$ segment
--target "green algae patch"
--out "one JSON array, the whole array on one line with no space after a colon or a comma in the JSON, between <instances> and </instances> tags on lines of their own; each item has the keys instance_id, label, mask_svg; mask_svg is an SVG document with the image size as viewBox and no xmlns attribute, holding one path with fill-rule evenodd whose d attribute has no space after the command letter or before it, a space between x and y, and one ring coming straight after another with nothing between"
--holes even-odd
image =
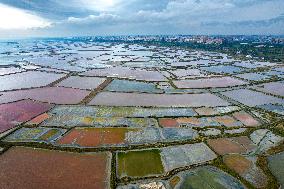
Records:
<instances>
[{"instance_id":1,"label":"green algae patch","mask_svg":"<svg viewBox=\"0 0 284 189\"><path fill-rule=\"evenodd\" d=\"M157 175L164 173L164 170L161 159L160 152L157 148L152 150L136 151L120 152L117 154L118 168L118 176L121 178L126 176L133 177L143 177Z\"/></svg>"}]
</instances>

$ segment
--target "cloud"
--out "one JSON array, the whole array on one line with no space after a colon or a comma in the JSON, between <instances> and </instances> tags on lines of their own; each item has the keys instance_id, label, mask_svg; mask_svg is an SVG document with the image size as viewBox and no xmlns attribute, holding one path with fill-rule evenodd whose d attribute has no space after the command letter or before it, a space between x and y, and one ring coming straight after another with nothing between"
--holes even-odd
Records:
<instances>
[{"instance_id":1,"label":"cloud","mask_svg":"<svg viewBox=\"0 0 284 189\"><path fill-rule=\"evenodd\" d=\"M3 30L23 29L42 28L49 27L51 24L51 22L47 20L29 12L24 10L8 6L0 3L0 29Z\"/></svg>"},{"instance_id":2,"label":"cloud","mask_svg":"<svg viewBox=\"0 0 284 189\"><path fill-rule=\"evenodd\" d=\"M174 18L187 18L192 16L196 16L209 15L213 12L217 11L222 12L234 7L234 5L228 1L216 0L172 0L167 4L166 8L160 11L146 11L142 10L138 12L138 15L145 17L152 18L161 18L159 19L167 18L165 19Z\"/></svg>"},{"instance_id":3,"label":"cloud","mask_svg":"<svg viewBox=\"0 0 284 189\"><path fill-rule=\"evenodd\" d=\"M257 31L258 27L267 27L266 33L270 29L272 33L283 33L284 31L276 27L271 27L280 23L275 23L275 19L284 12L284 0L246 0L242 1L234 0L171 0L164 9L158 11L154 10L142 10L136 13L137 21L143 22L154 26L158 25L168 26L169 30L173 28L179 33L188 34L200 32L210 34L210 32L215 33L218 31L218 33L238 32L243 33L243 30L240 26L247 23L249 26L245 27L248 31L252 31L256 33L261 33ZM211 28L208 28L205 23L223 23L221 24L216 24L214 29L213 24L211 24ZM257 28L250 29L251 24ZM236 31L230 29L235 27Z\"/></svg>"},{"instance_id":4,"label":"cloud","mask_svg":"<svg viewBox=\"0 0 284 189\"><path fill-rule=\"evenodd\" d=\"M88 9L91 9L97 11L108 11L113 8L113 7L118 5L121 2L118 0L94 0L96 1L92 0L79 0L79 4L80 2L81 6L83 6Z\"/></svg>"},{"instance_id":5,"label":"cloud","mask_svg":"<svg viewBox=\"0 0 284 189\"><path fill-rule=\"evenodd\" d=\"M103 23L110 23L117 22L119 20L119 16L112 14L106 13L102 13L98 15L90 15L86 17L80 17L82 18L76 17L70 17L67 19L67 23L74 24L86 24Z\"/></svg>"},{"instance_id":6,"label":"cloud","mask_svg":"<svg viewBox=\"0 0 284 189\"><path fill-rule=\"evenodd\" d=\"M43 32L52 35L95 35L108 34L113 35L126 34L211 34L222 33L226 34L235 33L247 33L260 34L264 31L271 34L278 33L284 34L283 23L278 17L284 13L284 0L157 0L92 0L49 0L41 1L19 0L0 0L0 4L4 4L10 8L14 7L22 13L33 16L28 21L35 21L39 24L21 24L26 26L33 25L30 28L47 25L52 23L51 27L38 30L30 34ZM2 18L3 11L0 10ZM22 18L27 18L27 16L22 16Z\"/></svg>"},{"instance_id":7,"label":"cloud","mask_svg":"<svg viewBox=\"0 0 284 189\"><path fill-rule=\"evenodd\" d=\"M284 11L284 0L245 0L241 1L235 0L171 0L164 9L158 11L154 10L142 10L137 13L137 16L141 17L144 20L149 20L152 22L156 20L159 21L171 21L182 24L190 22L201 22L199 23L210 21L231 21L231 22L235 21L258 20L270 19L280 16Z\"/></svg>"}]
</instances>

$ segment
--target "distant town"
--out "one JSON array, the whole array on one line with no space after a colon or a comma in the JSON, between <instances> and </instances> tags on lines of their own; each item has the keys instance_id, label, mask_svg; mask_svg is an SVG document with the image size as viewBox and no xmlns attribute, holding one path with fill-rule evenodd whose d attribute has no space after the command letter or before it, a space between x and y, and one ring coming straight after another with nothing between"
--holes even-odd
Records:
<instances>
[{"instance_id":1,"label":"distant town","mask_svg":"<svg viewBox=\"0 0 284 189\"><path fill-rule=\"evenodd\" d=\"M106 36L84 37L72 37L73 40L85 40L101 42L113 42L136 43L141 43L151 45L168 46L173 47L173 46L190 48L200 50L218 51L220 52L227 53L238 58L247 60L253 58L259 60L275 62L284 62L284 36L262 35L214 35L210 36L202 35L130 35L128 36Z\"/></svg>"},{"instance_id":2,"label":"distant town","mask_svg":"<svg viewBox=\"0 0 284 189\"><path fill-rule=\"evenodd\" d=\"M189 42L205 44L219 44L237 42L244 45L250 44L254 44L257 46L262 47L258 45L261 44L284 44L284 36L273 36L251 35L253 36L247 35L218 35L214 36L214 35L210 36L204 35L137 35L131 36L101 36L93 37L97 40L130 41L146 41L144 42L151 41L155 41L176 42Z\"/></svg>"}]
</instances>

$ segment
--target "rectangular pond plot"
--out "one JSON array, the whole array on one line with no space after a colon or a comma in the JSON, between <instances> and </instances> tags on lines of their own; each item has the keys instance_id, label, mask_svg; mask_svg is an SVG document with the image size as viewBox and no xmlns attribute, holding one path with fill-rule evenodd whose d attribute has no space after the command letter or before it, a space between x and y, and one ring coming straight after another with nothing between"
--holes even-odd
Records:
<instances>
[{"instance_id":1,"label":"rectangular pond plot","mask_svg":"<svg viewBox=\"0 0 284 189\"><path fill-rule=\"evenodd\" d=\"M202 107L200 108L196 108L195 111L200 115L216 115L221 114L215 109L217 108Z\"/></svg>"},{"instance_id":2,"label":"rectangular pond plot","mask_svg":"<svg viewBox=\"0 0 284 189\"><path fill-rule=\"evenodd\" d=\"M196 130L189 128L160 128L146 127L148 128L143 128L138 130L134 130L127 133L126 136L126 140L128 144L136 145L139 144L149 144L149 143L153 144L159 142L164 142L183 141L196 139L199 136Z\"/></svg>"},{"instance_id":3,"label":"rectangular pond plot","mask_svg":"<svg viewBox=\"0 0 284 189\"><path fill-rule=\"evenodd\" d=\"M79 67L91 69L98 69L110 67L110 65L106 64L104 64L106 63L98 59L91 59L93 60L85 59L81 59L77 61L75 61L75 65Z\"/></svg>"},{"instance_id":4,"label":"rectangular pond plot","mask_svg":"<svg viewBox=\"0 0 284 189\"><path fill-rule=\"evenodd\" d=\"M40 87L45 86L65 76L65 74L60 74L43 72L35 71L27 71L29 72L24 72L10 75L0 76L0 91L29 88L38 87Z\"/></svg>"},{"instance_id":5,"label":"rectangular pond plot","mask_svg":"<svg viewBox=\"0 0 284 189\"><path fill-rule=\"evenodd\" d=\"M128 62L126 62L122 65L125 66L132 68L159 68L164 67L164 63L162 62L155 61L148 59L150 60L144 59L146 60L142 59L141 60L143 61L139 61L139 59L136 60Z\"/></svg>"},{"instance_id":6,"label":"rectangular pond plot","mask_svg":"<svg viewBox=\"0 0 284 189\"><path fill-rule=\"evenodd\" d=\"M49 72L62 73L68 74L70 72L68 71L57 69L42 67L40 68L36 69L39 71Z\"/></svg>"},{"instance_id":7,"label":"rectangular pond plot","mask_svg":"<svg viewBox=\"0 0 284 189\"><path fill-rule=\"evenodd\" d=\"M277 179L277 180L280 184L280 185L284 186L284 171L283 173L284 167L283 163L284 159L284 152L280 152L280 153L275 154L268 157L268 163L270 170L272 173Z\"/></svg>"},{"instance_id":8,"label":"rectangular pond plot","mask_svg":"<svg viewBox=\"0 0 284 189\"><path fill-rule=\"evenodd\" d=\"M221 74L223 73L224 74L235 74L240 73L248 70L243 68L227 65L219 65L217 66L203 67L199 69L201 69L209 72Z\"/></svg>"},{"instance_id":9,"label":"rectangular pond plot","mask_svg":"<svg viewBox=\"0 0 284 189\"><path fill-rule=\"evenodd\" d=\"M161 148L161 156L166 173L174 169L192 165L205 163L218 157L216 155L206 144L202 143L196 143L194 144L189 144L177 146Z\"/></svg>"},{"instance_id":10,"label":"rectangular pond plot","mask_svg":"<svg viewBox=\"0 0 284 189\"><path fill-rule=\"evenodd\" d=\"M11 74L17 73L25 71L25 70L20 68L14 67L7 67L1 68L0 66L0 76Z\"/></svg>"},{"instance_id":11,"label":"rectangular pond plot","mask_svg":"<svg viewBox=\"0 0 284 189\"><path fill-rule=\"evenodd\" d=\"M247 83L241 80L229 77L218 77L216 78L201 79L187 80L177 80L173 81L174 85L175 85L179 88L198 88L196 89L209 88L226 87L230 87L242 85L248 84Z\"/></svg>"},{"instance_id":12,"label":"rectangular pond plot","mask_svg":"<svg viewBox=\"0 0 284 189\"><path fill-rule=\"evenodd\" d=\"M30 100L23 100L17 102L5 104L1 104L0 107L0 133L5 131L14 127L18 124L20 124L31 119L36 116L41 114L49 110L54 106L46 103L34 102Z\"/></svg>"},{"instance_id":13,"label":"rectangular pond plot","mask_svg":"<svg viewBox=\"0 0 284 189\"><path fill-rule=\"evenodd\" d=\"M245 111L241 111L239 112L235 112L233 113L233 117L240 121L241 122L245 125L249 127L255 127L261 125L261 123L256 119L246 112Z\"/></svg>"},{"instance_id":14,"label":"rectangular pond plot","mask_svg":"<svg viewBox=\"0 0 284 189\"><path fill-rule=\"evenodd\" d=\"M64 134L67 130L63 129L51 128L37 127L39 128L22 128L18 130L17 130L3 139L2 141L11 142L42 142L49 143L55 140Z\"/></svg>"},{"instance_id":15,"label":"rectangular pond plot","mask_svg":"<svg viewBox=\"0 0 284 189\"><path fill-rule=\"evenodd\" d=\"M216 107L213 109L217 111L218 112L220 113L218 114L224 114L229 113L240 110L241 108L237 106L228 106L224 107Z\"/></svg>"},{"instance_id":16,"label":"rectangular pond plot","mask_svg":"<svg viewBox=\"0 0 284 189\"><path fill-rule=\"evenodd\" d=\"M267 104L263 105L260 105L256 107L269 111L282 115L284 115L284 107L283 105L273 104Z\"/></svg>"},{"instance_id":17,"label":"rectangular pond plot","mask_svg":"<svg viewBox=\"0 0 284 189\"><path fill-rule=\"evenodd\" d=\"M232 153L242 154L246 154L251 152L256 149L257 146L246 136L241 136L239 137L225 138L209 139L207 143L214 151L220 155L224 155Z\"/></svg>"},{"instance_id":18,"label":"rectangular pond plot","mask_svg":"<svg viewBox=\"0 0 284 189\"><path fill-rule=\"evenodd\" d=\"M232 65L244 68L248 68L252 69L262 67L262 66L252 63L248 61L244 61L240 62L237 62Z\"/></svg>"},{"instance_id":19,"label":"rectangular pond plot","mask_svg":"<svg viewBox=\"0 0 284 189\"><path fill-rule=\"evenodd\" d=\"M84 72L79 75L92 76L110 77L119 78L130 79L135 80L154 81L166 81L166 79L160 72L156 71L149 71L141 69L133 69L125 67L114 67L110 68L100 69L95 69L85 72Z\"/></svg>"},{"instance_id":20,"label":"rectangular pond plot","mask_svg":"<svg viewBox=\"0 0 284 189\"><path fill-rule=\"evenodd\" d=\"M117 107L101 106L95 107L97 106L67 106L61 105L63 106L57 106L51 110L50 114L55 114L58 116L65 115L69 115L81 117L129 117L127 118L134 117L140 118L155 117L180 117L193 116L197 115L195 111L191 108L158 108L136 107Z\"/></svg>"},{"instance_id":21,"label":"rectangular pond plot","mask_svg":"<svg viewBox=\"0 0 284 189\"><path fill-rule=\"evenodd\" d=\"M50 57L44 56L46 57L42 56L41 57L40 56L29 58L26 60L35 65L37 65L45 67L50 67L58 62L59 62L58 57Z\"/></svg>"},{"instance_id":22,"label":"rectangular pond plot","mask_svg":"<svg viewBox=\"0 0 284 189\"><path fill-rule=\"evenodd\" d=\"M269 82L271 83L266 83L259 85L257 85L255 89L259 91L261 91L267 93L284 97L284 82Z\"/></svg>"},{"instance_id":23,"label":"rectangular pond plot","mask_svg":"<svg viewBox=\"0 0 284 189\"><path fill-rule=\"evenodd\" d=\"M63 146L80 147L94 147L113 146L111 147L117 146L126 145L126 133L131 131L135 131L137 129L121 128L74 128L69 132L57 141L57 145Z\"/></svg>"},{"instance_id":24,"label":"rectangular pond plot","mask_svg":"<svg viewBox=\"0 0 284 189\"><path fill-rule=\"evenodd\" d=\"M167 94L193 94L204 93L208 93L208 90L206 89L181 89L171 88L167 88L169 89L164 89L164 92Z\"/></svg>"},{"instance_id":25,"label":"rectangular pond plot","mask_svg":"<svg viewBox=\"0 0 284 189\"><path fill-rule=\"evenodd\" d=\"M223 106L227 106L230 104L219 97L209 93L199 94L144 94L122 93L102 92L95 96L88 105L94 105L117 106L134 106L157 107L198 107L203 106L208 107Z\"/></svg>"},{"instance_id":26,"label":"rectangular pond plot","mask_svg":"<svg viewBox=\"0 0 284 189\"><path fill-rule=\"evenodd\" d=\"M216 126L221 126L221 124L215 119L211 117L205 117L199 118L193 117L191 118L177 118L176 120L179 126L188 127L199 127Z\"/></svg>"},{"instance_id":27,"label":"rectangular pond plot","mask_svg":"<svg viewBox=\"0 0 284 189\"><path fill-rule=\"evenodd\" d=\"M161 130L163 141L173 142L174 141L190 140L195 139L199 136L197 131L190 128L162 128Z\"/></svg>"},{"instance_id":28,"label":"rectangular pond plot","mask_svg":"<svg viewBox=\"0 0 284 189\"><path fill-rule=\"evenodd\" d=\"M223 107L212 107L214 108L203 107L194 109L198 114L199 115L203 116L216 115L221 114L225 114L240 110L241 108L237 106L227 106Z\"/></svg>"},{"instance_id":29,"label":"rectangular pond plot","mask_svg":"<svg viewBox=\"0 0 284 189\"><path fill-rule=\"evenodd\" d=\"M170 83L166 82L159 82L157 85L158 88L164 91L164 93L169 94L183 94L192 93L190 94L199 93L208 93L208 90L204 89L182 89L174 88Z\"/></svg>"},{"instance_id":30,"label":"rectangular pond plot","mask_svg":"<svg viewBox=\"0 0 284 189\"><path fill-rule=\"evenodd\" d=\"M24 99L29 99L56 104L77 104L81 102L84 98L90 94L90 91L84 90L76 89L61 87L45 87L43 88L38 88L25 90L13 91L3 92L1 96L0 97L0 104L5 103L12 102Z\"/></svg>"},{"instance_id":31,"label":"rectangular pond plot","mask_svg":"<svg viewBox=\"0 0 284 189\"><path fill-rule=\"evenodd\" d=\"M226 115L224 116L218 116L211 118L216 121L223 126L228 127L238 127L243 126L242 122L241 122L230 116Z\"/></svg>"},{"instance_id":32,"label":"rectangular pond plot","mask_svg":"<svg viewBox=\"0 0 284 189\"><path fill-rule=\"evenodd\" d=\"M165 128L176 128L180 127L180 125L177 121L177 119L171 118L163 118L159 119L159 125Z\"/></svg>"},{"instance_id":33,"label":"rectangular pond plot","mask_svg":"<svg viewBox=\"0 0 284 189\"><path fill-rule=\"evenodd\" d=\"M261 67L267 67L276 66L277 64L278 63L267 62L263 62L255 61L257 62L252 62L255 64Z\"/></svg>"},{"instance_id":34,"label":"rectangular pond plot","mask_svg":"<svg viewBox=\"0 0 284 189\"><path fill-rule=\"evenodd\" d=\"M193 65L190 61L186 62L184 61L182 62L171 62L170 65L172 68L179 68L188 67Z\"/></svg>"},{"instance_id":35,"label":"rectangular pond plot","mask_svg":"<svg viewBox=\"0 0 284 189\"><path fill-rule=\"evenodd\" d=\"M117 174L119 178L126 177L144 177L151 176L160 175L164 173L164 169L161 158L160 154L160 150L156 149L151 149L153 150L130 151L124 152L118 152L117 155Z\"/></svg>"},{"instance_id":36,"label":"rectangular pond plot","mask_svg":"<svg viewBox=\"0 0 284 189\"><path fill-rule=\"evenodd\" d=\"M200 77L204 76L199 69L176 69L178 70L168 71L170 72L178 78L180 79L187 78L191 78Z\"/></svg>"},{"instance_id":37,"label":"rectangular pond plot","mask_svg":"<svg viewBox=\"0 0 284 189\"><path fill-rule=\"evenodd\" d=\"M91 90L95 89L101 85L107 79L101 78L91 77L87 77L71 76L57 84L56 85L56 86L67 87L82 89L87 89Z\"/></svg>"},{"instance_id":38,"label":"rectangular pond plot","mask_svg":"<svg viewBox=\"0 0 284 189\"><path fill-rule=\"evenodd\" d=\"M275 103L284 104L284 100L279 98L264 94L264 93L254 91L246 89L237 89L239 90L234 90L220 93L236 101L246 105L249 106L253 107L255 106L267 104L271 103Z\"/></svg>"},{"instance_id":39,"label":"rectangular pond plot","mask_svg":"<svg viewBox=\"0 0 284 189\"><path fill-rule=\"evenodd\" d=\"M37 57L29 59L27 60L34 65L36 65L44 67L49 67L49 68L62 70L75 72L79 72L86 71L86 68L84 68L74 65L69 64L69 60L70 61L73 59L65 59L68 57L62 58L58 56L53 56L55 57Z\"/></svg>"},{"instance_id":40,"label":"rectangular pond plot","mask_svg":"<svg viewBox=\"0 0 284 189\"><path fill-rule=\"evenodd\" d=\"M83 126L104 127L148 127L152 126L156 127L158 125L156 120L153 118L135 118L113 117L92 117L84 115L83 116L71 114L67 114L63 115L54 115L40 124L42 126L51 126L64 127L68 128L78 126Z\"/></svg>"},{"instance_id":41,"label":"rectangular pond plot","mask_svg":"<svg viewBox=\"0 0 284 189\"><path fill-rule=\"evenodd\" d=\"M38 188L49 188L110 188L111 160L111 153L107 152L93 153L75 153L32 148L18 147L13 147L0 156L0 169L6 174L2 174L0 179L1 183L1 187L10 189L19 188L23 189Z\"/></svg>"},{"instance_id":42,"label":"rectangular pond plot","mask_svg":"<svg viewBox=\"0 0 284 189\"><path fill-rule=\"evenodd\" d=\"M281 66L279 67L274 68L270 71L274 74L273 75L277 73L278 73L279 76L280 74L282 78L284 74L284 66Z\"/></svg>"},{"instance_id":43,"label":"rectangular pond plot","mask_svg":"<svg viewBox=\"0 0 284 189\"><path fill-rule=\"evenodd\" d=\"M134 107L113 107L113 109L118 109L122 112L124 112L126 113L122 116L131 117L170 117L175 116L173 117L188 116L193 116L197 115L193 109L191 108L152 108ZM116 111L115 113L114 111L112 116L116 116ZM132 111L131 113L127 114L127 110L129 113L129 110ZM98 112L98 115L100 115L100 112Z\"/></svg>"},{"instance_id":44,"label":"rectangular pond plot","mask_svg":"<svg viewBox=\"0 0 284 189\"><path fill-rule=\"evenodd\" d=\"M201 60L192 61L188 62L185 66L204 66L213 65L217 63L211 60L199 59Z\"/></svg>"},{"instance_id":45,"label":"rectangular pond plot","mask_svg":"<svg viewBox=\"0 0 284 189\"><path fill-rule=\"evenodd\" d=\"M163 141L162 137L161 137L159 128L149 127L145 128L144 128L136 130L131 131L126 134L126 140L128 144L136 145L141 144L153 143L152 144L159 142L159 141Z\"/></svg>"},{"instance_id":46,"label":"rectangular pond plot","mask_svg":"<svg viewBox=\"0 0 284 189\"><path fill-rule=\"evenodd\" d=\"M157 88L156 84L154 83L150 83L135 81L123 80L119 80L115 79L104 89L105 91L124 92L132 92L151 93L163 93L163 90Z\"/></svg>"},{"instance_id":47,"label":"rectangular pond plot","mask_svg":"<svg viewBox=\"0 0 284 189\"><path fill-rule=\"evenodd\" d=\"M273 70L270 70L264 73L264 74L268 76L269 77L276 78L280 78L280 79L284 78L284 72L281 72Z\"/></svg>"},{"instance_id":48,"label":"rectangular pond plot","mask_svg":"<svg viewBox=\"0 0 284 189\"><path fill-rule=\"evenodd\" d=\"M268 80L272 77L270 77L266 75L264 75L260 73L246 73L242 74L235 75L235 77L236 77L247 80L252 81L261 81Z\"/></svg>"},{"instance_id":49,"label":"rectangular pond plot","mask_svg":"<svg viewBox=\"0 0 284 189\"><path fill-rule=\"evenodd\" d=\"M43 122L45 120L49 118L51 116L47 113L44 113L42 114L38 116L37 116L31 120L25 123L25 125L34 126L36 126Z\"/></svg>"},{"instance_id":50,"label":"rectangular pond plot","mask_svg":"<svg viewBox=\"0 0 284 189\"><path fill-rule=\"evenodd\" d=\"M71 72L82 72L87 70L88 69L84 68L74 65L66 64L66 63L64 64L55 64L51 66L51 68L56 69L63 70Z\"/></svg>"}]
</instances>

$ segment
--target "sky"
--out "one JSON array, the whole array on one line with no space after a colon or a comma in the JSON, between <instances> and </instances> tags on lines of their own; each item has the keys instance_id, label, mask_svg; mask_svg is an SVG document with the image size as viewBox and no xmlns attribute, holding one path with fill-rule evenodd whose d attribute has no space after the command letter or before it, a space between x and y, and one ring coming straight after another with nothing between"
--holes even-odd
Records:
<instances>
[{"instance_id":1,"label":"sky","mask_svg":"<svg viewBox=\"0 0 284 189\"><path fill-rule=\"evenodd\" d=\"M284 0L0 0L0 38L44 37L79 36L102 35L129 35L174 34L212 34L222 34L226 35L235 34L245 34L249 35L256 34L284 34Z\"/></svg>"}]
</instances>

